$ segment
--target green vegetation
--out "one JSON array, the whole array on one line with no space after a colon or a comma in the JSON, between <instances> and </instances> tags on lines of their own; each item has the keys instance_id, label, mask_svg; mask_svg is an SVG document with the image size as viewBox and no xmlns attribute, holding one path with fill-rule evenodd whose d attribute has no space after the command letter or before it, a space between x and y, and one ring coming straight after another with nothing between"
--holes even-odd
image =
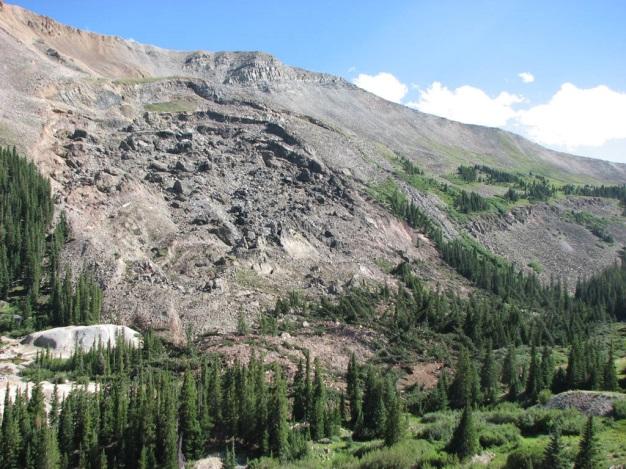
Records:
<instances>
[{"instance_id":1,"label":"green vegetation","mask_svg":"<svg viewBox=\"0 0 626 469\"><path fill-rule=\"evenodd\" d=\"M346 369L345 391L334 385L319 361L305 350L293 376L277 363L268 364L254 352L246 364L230 362L216 355L202 355L194 344L179 348L164 343L148 331L140 348L133 348L119 336L114 344L97 343L90 351L77 350L69 359L59 359L46 350L22 374L33 381L76 382L62 401L57 390L47 411L40 384L29 393L7 393L0 429L0 461L9 468L140 467L178 468L180 457L188 463L212 452L224 452L225 467L235 467L237 457L247 459L251 467L330 467L347 468L461 467L472 463L472 457L488 458L489 467L598 467L623 461L626 426L624 405L617 403L613 416L586 420L578 411L543 408L553 393L576 389L621 392L624 385L617 364L625 344L606 334L607 322L626 318L626 261L579 282L574 296L558 280L544 286L534 272L524 273L467 237L446 240L440 226L389 181L374 189L374 195L396 215L432 238L444 261L478 288L469 298L426 287L408 261L387 270L395 277L394 286L357 284L336 298L309 299L294 291L261 316L256 330L274 336L281 330L293 331L304 317L320 328L330 320L366 327L374 331L375 358L363 366L353 354ZM61 268L60 253L70 234L62 213L55 225L48 186L34 167L5 149L0 174L3 249L0 253L2 297L10 301L2 313L12 318L17 310L34 327L98 321L103 294L87 269L76 276ZM425 186L441 195L461 212L499 209L495 201L425 177L422 170L404 158L397 159L403 179L413 187ZM466 167L458 172L465 180L484 178L498 184L515 184L528 199L541 200L554 196L557 188L539 176L528 179L483 167ZM414 385L399 391L397 365L435 358L443 364L434 389ZM238 271L235 281L252 288L262 287L254 271ZM247 335L251 327L240 314L237 333ZM619 190L601 192L620 196Z\"/></svg>"},{"instance_id":2,"label":"green vegetation","mask_svg":"<svg viewBox=\"0 0 626 469\"><path fill-rule=\"evenodd\" d=\"M528 267L530 267L536 274L540 274L543 270L543 266L540 264L538 260L535 259L528 263Z\"/></svg>"},{"instance_id":3,"label":"green vegetation","mask_svg":"<svg viewBox=\"0 0 626 469\"><path fill-rule=\"evenodd\" d=\"M53 207L51 199L49 182L39 174L34 165L21 157L14 150L0 149L0 299L8 301L11 306L0 318L0 330L23 333L34 328L42 328L49 325L89 324L99 320L102 296L100 288L88 271L81 272L76 278L68 268L62 278L60 274L60 252L69 235L69 229L63 213L53 227Z\"/></svg>"},{"instance_id":4,"label":"green vegetation","mask_svg":"<svg viewBox=\"0 0 626 469\"><path fill-rule=\"evenodd\" d=\"M583 211L569 211L566 215L566 219L585 227L586 228L595 235L607 243L613 243L614 241L613 237L607 230L608 222L606 219L596 216L591 213Z\"/></svg>"}]
</instances>

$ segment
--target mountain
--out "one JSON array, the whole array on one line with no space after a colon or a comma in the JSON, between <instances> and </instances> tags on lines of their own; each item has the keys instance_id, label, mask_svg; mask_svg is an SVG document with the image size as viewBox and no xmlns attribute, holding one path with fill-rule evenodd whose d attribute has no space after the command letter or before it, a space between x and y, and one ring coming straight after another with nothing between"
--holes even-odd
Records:
<instances>
[{"instance_id":1,"label":"mountain","mask_svg":"<svg viewBox=\"0 0 626 469\"><path fill-rule=\"evenodd\" d=\"M572 287L577 279L612 264L626 240L623 213L617 200L567 195L509 205L501 198L508 186L478 182L466 185L456 174L458 166L477 164L527 177L543 176L551 184L625 184L626 165L554 152L504 130L462 124L419 112L369 94L342 79L288 66L263 52L188 52L172 51L69 27L15 6L0 3L0 144L17 145L52 182L57 207L66 214L74 235L63 256L76 269L91 267L105 287L105 309L121 322L166 329L179 338L188 324L197 332L233 330L239 310L251 317L294 289L313 296L334 295L362 281L394 284L390 269L405 259L415 263L424 281L466 294L475 288L446 263L432 240L391 213L380 194L393 185L439 225L447 239L466 235L525 270L535 269L546 282L552 277L565 278ZM450 194L463 190L476 191L500 208L471 214L459 213Z\"/></svg>"}]
</instances>

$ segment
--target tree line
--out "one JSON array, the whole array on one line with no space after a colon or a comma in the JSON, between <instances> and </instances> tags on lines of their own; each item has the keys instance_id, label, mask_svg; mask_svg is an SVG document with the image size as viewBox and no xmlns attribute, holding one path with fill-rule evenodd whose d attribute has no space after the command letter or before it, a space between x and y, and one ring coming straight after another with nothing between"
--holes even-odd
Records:
<instances>
[{"instance_id":1,"label":"tree line","mask_svg":"<svg viewBox=\"0 0 626 469\"><path fill-rule=\"evenodd\" d=\"M53 227L54 212L49 181L39 173L34 164L18 155L15 149L0 149L0 298L18 303L21 313L20 324L24 329L75 324L87 324L99 321L102 301L102 290L87 269L74 276L69 268L62 274L60 254L70 235L65 215L61 213ZM12 316L5 328L16 327Z\"/></svg>"},{"instance_id":2,"label":"tree line","mask_svg":"<svg viewBox=\"0 0 626 469\"><path fill-rule=\"evenodd\" d=\"M178 350L164 344L149 332L140 348L135 348L119 337L114 344L96 344L88 352L77 349L69 359L54 358L49 352L39 354L34 365L42 377L45 372L65 372L79 382L95 381L93 387L77 385L63 400L55 388L49 412L44 411L41 385L35 385L31 392L6 393L0 436L0 458L8 468L124 467L128 468L177 467L181 457L188 461L200 458L212 449L226 449L231 461L238 450L254 457L268 455L284 461L301 458L308 453L308 442L338 435L341 426L349 426L360 439L382 438L390 445L398 441L402 433L401 403L392 378L371 367L360 367L353 355L348 370L348 396L326 387L323 368L317 359L312 362L306 349L292 380L288 380L278 364L269 365L253 353L247 364L235 363L229 365L217 356L198 357L193 349Z\"/></svg>"}]
</instances>

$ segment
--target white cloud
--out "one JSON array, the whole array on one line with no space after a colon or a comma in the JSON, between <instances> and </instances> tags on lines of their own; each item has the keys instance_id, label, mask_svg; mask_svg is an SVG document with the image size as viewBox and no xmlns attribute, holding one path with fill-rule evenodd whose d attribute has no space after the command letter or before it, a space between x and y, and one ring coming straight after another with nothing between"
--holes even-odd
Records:
<instances>
[{"instance_id":1,"label":"white cloud","mask_svg":"<svg viewBox=\"0 0 626 469\"><path fill-rule=\"evenodd\" d=\"M522 72L518 74L518 76L522 81L524 83L532 83L536 80L535 79L534 75L529 72Z\"/></svg>"},{"instance_id":2,"label":"white cloud","mask_svg":"<svg viewBox=\"0 0 626 469\"><path fill-rule=\"evenodd\" d=\"M523 97L504 91L492 98L481 89L466 85L451 90L439 82L433 82L426 90L419 90L419 99L405 104L421 111L465 123L513 129L539 143L571 151L584 150L586 154L590 148L603 146L609 142L626 139L626 93L615 91L604 85L583 89L569 83L563 84L547 103L541 104L520 109L520 104L527 102Z\"/></svg>"},{"instance_id":3,"label":"white cloud","mask_svg":"<svg viewBox=\"0 0 626 469\"><path fill-rule=\"evenodd\" d=\"M517 114L511 106L524 102L523 97L506 92L502 92L493 99L481 89L467 85L462 86L452 90L438 82L434 82L425 90L419 90L419 100L407 103L408 106L413 107L421 111L465 123L489 126L503 126Z\"/></svg>"},{"instance_id":4,"label":"white cloud","mask_svg":"<svg viewBox=\"0 0 626 469\"><path fill-rule=\"evenodd\" d=\"M530 138L544 144L562 146L571 150L580 146L601 146L611 140L626 138L626 93L622 93L612 90L603 84L593 88L581 89L570 83L564 83L548 103L535 106L519 112L517 119L526 131Z\"/></svg>"},{"instance_id":5,"label":"white cloud","mask_svg":"<svg viewBox=\"0 0 626 469\"><path fill-rule=\"evenodd\" d=\"M381 72L376 75L359 74L353 81L355 85L380 97L393 102L400 103L407 93L408 91L408 87L397 79L394 75L386 72Z\"/></svg>"}]
</instances>

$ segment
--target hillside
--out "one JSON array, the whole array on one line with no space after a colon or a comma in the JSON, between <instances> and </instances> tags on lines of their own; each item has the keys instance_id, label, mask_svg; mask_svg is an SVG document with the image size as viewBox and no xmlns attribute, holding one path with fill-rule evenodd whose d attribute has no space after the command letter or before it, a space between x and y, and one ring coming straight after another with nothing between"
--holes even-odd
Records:
<instances>
[{"instance_id":1,"label":"hillside","mask_svg":"<svg viewBox=\"0 0 626 469\"><path fill-rule=\"evenodd\" d=\"M197 331L232 330L240 308L252 317L292 289L309 296L332 295L362 281L394 284L388 268L406 259L419 263L421 278L433 286L469 293L473 287L443 261L432 241L391 214L380 197L379 187L392 181L443 228L447 239L466 233L524 269L533 264L546 282L552 277L565 278L572 287L578 278L613 264L624 241L622 212L616 200L567 196L466 215L459 214L439 184L475 191L492 198L505 193L506 185L465 184L456 177L457 165L480 164L516 173L544 175L556 185L568 183L617 184L626 182L626 166L553 152L513 134L495 129L465 125L425 114L377 98L336 77L314 73L287 66L268 54L256 52L176 52L70 28L15 6L4 4L0 10L0 101L5 112L0 117L0 143L19 146L51 180L57 208L65 211L75 237L65 248L64 258L77 269L90 264L106 289L105 309L122 321L164 328L180 338L187 323ZM571 220L571 212L586 212L601 220L615 241L605 243L585 225ZM409 161L426 174L420 181L407 182L401 162Z\"/></svg>"},{"instance_id":2,"label":"hillside","mask_svg":"<svg viewBox=\"0 0 626 469\"><path fill-rule=\"evenodd\" d=\"M0 466L29 468L318 468L529 468L624 467L626 448L626 165L553 152L506 131L451 122L382 100L337 77L293 68L262 52L171 51L74 29L0 1L0 402Z\"/></svg>"}]
</instances>

